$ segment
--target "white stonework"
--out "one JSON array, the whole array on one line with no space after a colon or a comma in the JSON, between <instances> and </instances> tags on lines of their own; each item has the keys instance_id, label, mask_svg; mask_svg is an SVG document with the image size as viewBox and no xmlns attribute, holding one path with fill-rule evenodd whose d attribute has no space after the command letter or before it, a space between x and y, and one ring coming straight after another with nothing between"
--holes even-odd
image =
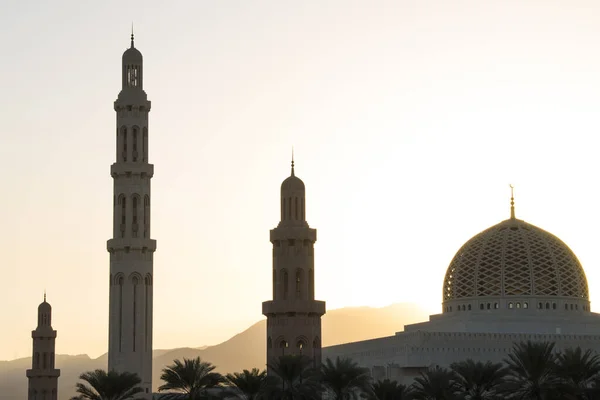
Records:
<instances>
[{"instance_id":1,"label":"white stonework","mask_svg":"<svg viewBox=\"0 0 600 400\"><path fill-rule=\"evenodd\" d=\"M33 343L32 364L32 368L25 371L28 378L28 400L57 400L58 382L58 378L60 375L60 370L55 368L55 340L58 332L51 327L51 314L52 310L50 304L46 302L46 297L44 294L44 301L38 306L38 324L36 329L32 333Z\"/></svg>"},{"instance_id":2,"label":"white stonework","mask_svg":"<svg viewBox=\"0 0 600 400\"><path fill-rule=\"evenodd\" d=\"M432 366L448 367L451 363L469 358L484 361L502 362L517 341L555 341L557 349L579 346L600 352L600 315L590 311L587 281L582 267L574 254L560 239L537 227L515 218L513 207L511 218L484 231L470 240L459 250L449 266L444 279L442 313L430 316L429 321L405 326L403 331L392 336L323 348L324 357L349 357L370 370L376 381L387 378L408 384L421 372Z\"/></svg>"},{"instance_id":3,"label":"white stonework","mask_svg":"<svg viewBox=\"0 0 600 400\"><path fill-rule=\"evenodd\" d=\"M321 363L321 318L326 312L325 302L314 300L314 244L316 240L316 230L309 227L305 215L305 185L294 173L294 165L293 160L291 174L281 185L281 220L277 227L270 231L270 240L273 245L273 266L272 270L273 290L273 300L263 302L262 311L267 318L267 364L271 363L275 357L288 354L302 354L311 357L315 366Z\"/></svg>"},{"instance_id":4,"label":"white stonework","mask_svg":"<svg viewBox=\"0 0 600 400\"><path fill-rule=\"evenodd\" d=\"M107 249L110 254L109 346L108 357L108 370L136 373L140 377L147 399L151 398L152 380L153 253L156 249L156 241L150 238L150 181L153 175L153 165L149 163L148 126L148 116L151 105L143 88L143 65L142 54L134 47L133 34L130 48L124 52L122 59L122 89L113 105L116 112L116 161L111 167L111 175L114 181L114 209L113 238L107 241Z\"/></svg>"}]
</instances>

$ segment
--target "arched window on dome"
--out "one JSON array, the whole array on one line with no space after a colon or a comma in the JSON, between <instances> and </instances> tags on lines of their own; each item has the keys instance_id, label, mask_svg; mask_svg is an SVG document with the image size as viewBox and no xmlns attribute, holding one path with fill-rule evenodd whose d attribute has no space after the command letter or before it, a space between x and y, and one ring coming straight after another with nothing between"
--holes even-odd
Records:
<instances>
[{"instance_id":1,"label":"arched window on dome","mask_svg":"<svg viewBox=\"0 0 600 400\"><path fill-rule=\"evenodd\" d=\"M471 306L469 303L468 308L469 312L471 310Z\"/></svg>"},{"instance_id":2,"label":"arched window on dome","mask_svg":"<svg viewBox=\"0 0 600 400\"><path fill-rule=\"evenodd\" d=\"M499 305L496 301L494 304L494 309L498 309L499 307Z\"/></svg>"},{"instance_id":3,"label":"arched window on dome","mask_svg":"<svg viewBox=\"0 0 600 400\"><path fill-rule=\"evenodd\" d=\"M513 309L513 305L514 306L512 302L509 302L508 304L508 308L511 309Z\"/></svg>"},{"instance_id":4,"label":"arched window on dome","mask_svg":"<svg viewBox=\"0 0 600 400\"><path fill-rule=\"evenodd\" d=\"M573 310L573 304L570 304L570 310Z\"/></svg>"},{"instance_id":5,"label":"arched window on dome","mask_svg":"<svg viewBox=\"0 0 600 400\"><path fill-rule=\"evenodd\" d=\"M542 302L539 302L538 305L538 309L543 309L543 305Z\"/></svg>"},{"instance_id":6,"label":"arched window on dome","mask_svg":"<svg viewBox=\"0 0 600 400\"><path fill-rule=\"evenodd\" d=\"M516 302L515 306L516 306L517 309L520 309L521 307L521 303L520 302Z\"/></svg>"},{"instance_id":7,"label":"arched window on dome","mask_svg":"<svg viewBox=\"0 0 600 400\"><path fill-rule=\"evenodd\" d=\"M489 303L487 303L487 309L490 310L491 308L491 304Z\"/></svg>"},{"instance_id":8,"label":"arched window on dome","mask_svg":"<svg viewBox=\"0 0 600 400\"><path fill-rule=\"evenodd\" d=\"M545 303L545 308L548 309L550 309L550 303L548 302Z\"/></svg>"},{"instance_id":9,"label":"arched window on dome","mask_svg":"<svg viewBox=\"0 0 600 400\"><path fill-rule=\"evenodd\" d=\"M555 310L557 309L557 307L556 303L552 303L552 309Z\"/></svg>"},{"instance_id":10,"label":"arched window on dome","mask_svg":"<svg viewBox=\"0 0 600 400\"><path fill-rule=\"evenodd\" d=\"M526 309L528 309L528 302L524 302L523 304L523 308Z\"/></svg>"},{"instance_id":11,"label":"arched window on dome","mask_svg":"<svg viewBox=\"0 0 600 400\"><path fill-rule=\"evenodd\" d=\"M480 305L480 310L484 310L484 305L482 302Z\"/></svg>"},{"instance_id":12,"label":"arched window on dome","mask_svg":"<svg viewBox=\"0 0 600 400\"><path fill-rule=\"evenodd\" d=\"M578 306L577 303L575 306L575 310L578 310Z\"/></svg>"},{"instance_id":13,"label":"arched window on dome","mask_svg":"<svg viewBox=\"0 0 600 400\"><path fill-rule=\"evenodd\" d=\"M565 308L564 306L565 310L568 310L568 304L565 304Z\"/></svg>"}]
</instances>

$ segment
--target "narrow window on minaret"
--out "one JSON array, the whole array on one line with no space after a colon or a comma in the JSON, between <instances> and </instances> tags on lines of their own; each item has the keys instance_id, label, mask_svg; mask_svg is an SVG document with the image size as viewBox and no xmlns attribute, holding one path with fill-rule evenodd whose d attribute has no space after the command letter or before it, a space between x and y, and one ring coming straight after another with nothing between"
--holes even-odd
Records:
<instances>
[{"instance_id":1,"label":"narrow window on minaret","mask_svg":"<svg viewBox=\"0 0 600 400\"><path fill-rule=\"evenodd\" d=\"M148 128L144 126L143 130L142 141L142 162L147 162L148 158Z\"/></svg>"},{"instance_id":2,"label":"narrow window on minaret","mask_svg":"<svg viewBox=\"0 0 600 400\"><path fill-rule=\"evenodd\" d=\"M150 200L148 195L145 195L144 200L144 238L148 238L149 236L150 224Z\"/></svg>"},{"instance_id":3,"label":"narrow window on minaret","mask_svg":"<svg viewBox=\"0 0 600 400\"><path fill-rule=\"evenodd\" d=\"M119 336L118 340L119 344L119 352L122 352L122 339L123 317L123 285L124 281L122 276L121 276L118 283L119 285L119 299L118 303L119 309L119 315L118 326Z\"/></svg>"},{"instance_id":4,"label":"narrow window on minaret","mask_svg":"<svg viewBox=\"0 0 600 400\"><path fill-rule=\"evenodd\" d=\"M125 127L123 127L121 131L122 139L122 148L121 159L123 162L127 162L127 128Z\"/></svg>"},{"instance_id":5,"label":"narrow window on minaret","mask_svg":"<svg viewBox=\"0 0 600 400\"><path fill-rule=\"evenodd\" d=\"M287 299L288 291L288 284L289 286L288 279L288 272L285 270L283 270L282 273L283 292L283 299L285 300Z\"/></svg>"},{"instance_id":6,"label":"narrow window on minaret","mask_svg":"<svg viewBox=\"0 0 600 400\"><path fill-rule=\"evenodd\" d=\"M121 225L120 223L121 238L125 238L126 220L126 198L123 196L121 199Z\"/></svg>"},{"instance_id":7,"label":"narrow window on minaret","mask_svg":"<svg viewBox=\"0 0 600 400\"><path fill-rule=\"evenodd\" d=\"M305 221L305 210L304 199L302 198L300 199L301 205L301 220Z\"/></svg>"},{"instance_id":8,"label":"narrow window on minaret","mask_svg":"<svg viewBox=\"0 0 600 400\"><path fill-rule=\"evenodd\" d=\"M273 300L276 300L276 271L277 270L273 269Z\"/></svg>"},{"instance_id":9,"label":"narrow window on minaret","mask_svg":"<svg viewBox=\"0 0 600 400\"><path fill-rule=\"evenodd\" d=\"M43 369L46 369L47 367L47 354L45 351L43 354Z\"/></svg>"},{"instance_id":10,"label":"narrow window on minaret","mask_svg":"<svg viewBox=\"0 0 600 400\"><path fill-rule=\"evenodd\" d=\"M34 355L34 368L39 369L40 367L40 361L39 352L36 352Z\"/></svg>"},{"instance_id":11,"label":"narrow window on minaret","mask_svg":"<svg viewBox=\"0 0 600 400\"><path fill-rule=\"evenodd\" d=\"M309 278L308 283L309 287L308 289L310 300L314 300L314 271L313 269L309 269Z\"/></svg>"},{"instance_id":12,"label":"narrow window on minaret","mask_svg":"<svg viewBox=\"0 0 600 400\"><path fill-rule=\"evenodd\" d=\"M295 219L298 220L298 199L299 198L295 197L295 205L294 207Z\"/></svg>"},{"instance_id":13,"label":"narrow window on minaret","mask_svg":"<svg viewBox=\"0 0 600 400\"><path fill-rule=\"evenodd\" d=\"M148 351L149 343L149 303L150 277L146 275L145 282L145 291L144 298L145 296L144 305L145 312L144 321L144 334L145 346L144 344L145 351Z\"/></svg>"},{"instance_id":14,"label":"narrow window on minaret","mask_svg":"<svg viewBox=\"0 0 600 400\"><path fill-rule=\"evenodd\" d=\"M297 299L301 299L302 297L302 270L298 269L296 272L296 297Z\"/></svg>"},{"instance_id":15,"label":"narrow window on minaret","mask_svg":"<svg viewBox=\"0 0 600 400\"><path fill-rule=\"evenodd\" d=\"M137 238L138 228L138 204L139 200L137 195L134 195L132 199L132 236L133 238Z\"/></svg>"},{"instance_id":16,"label":"narrow window on minaret","mask_svg":"<svg viewBox=\"0 0 600 400\"><path fill-rule=\"evenodd\" d=\"M291 221L292 215L292 209L291 198L292 197L288 198L288 219L290 219Z\"/></svg>"},{"instance_id":17,"label":"narrow window on minaret","mask_svg":"<svg viewBox=\"0 0 600 400\"><path fill-rule=\"evenodd\" d=\"M133 136L132 141L132 160L133 162L137 162L138 158L138 128L133 126L132 131Z\"/></svg>"},{"instance_id":18,"label":"narrow window on minaret","mask_svg":"<svg viewBox=\"0 0 600 400\"><path fill-rule=\"evenodd\" d=\"M286 206L285 208L286 201L285 203L285 198L282 198L281 201L282 202L281 207L281 219L282 221L285 220L286 214Z\"/></svg>"},{"instance_id":19,"label":"narrow window on minaret","mask_svg":"<svg viewBox=\"0 0 600 400\"><path fill-rule=\"evenodd\" d=\"M137 290L138 282L139 282L137 277L132 278L133 290L133 337L132 335L133 343L133 352L137 351L136 350L136 339L137 317Z\"/></svg>"}]
</instances>

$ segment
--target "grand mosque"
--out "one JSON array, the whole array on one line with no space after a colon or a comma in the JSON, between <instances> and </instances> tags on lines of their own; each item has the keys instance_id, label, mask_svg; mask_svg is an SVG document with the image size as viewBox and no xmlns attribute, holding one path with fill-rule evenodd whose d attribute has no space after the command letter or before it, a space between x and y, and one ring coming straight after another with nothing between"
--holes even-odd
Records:
<instances>
[{"instance_id":1,"label":"grand mosque","mask_svg":"<svg viewBox=\"0 0 600 400\"><path fill-rule=\"evenodd\" d=\"M452 362L467 359L501 362L516 341L554 341L558 348L576 346L600 350L600 314L591 313L586 275L576 256L565 243L550 233L516 217L512 197L509 218L477 234L460 248L450 263L442 283L442 313L430 316L428 321L404 326L403 330L386 337L321 348L321 318L326 312L325 302L315 300L315 264L314 245L317 239L316 230L308 225L306 218L305 184L296 174L292 160L291 174L281 185L280 222L269 234L273 246L272 299L262 303L262 313L267 317L266 362L279 355L301 353L311 357L316 367L323 357L349 357L370 370L375 380L387 378L407 383L430 366L447 366ZM121 90L113 106L116 113L116 157L109 171L114 182L113 215L113 237L106 242L110 257L109 280L109 323L108 370L135 372L141 379L144 399L152 399L153 256L157 242L150 238L150 182L155 167L149 163L149 113L151 104L143 88L144 81L142 55L135 47L132 33L130 48L123 53ZM38 311L38 328L32 332L33 346L32 368L28 370L30 400L56 400L60 371L54 367L56 331L51 327L51 308L45 297Z\"/></svg>"}]
</instances>

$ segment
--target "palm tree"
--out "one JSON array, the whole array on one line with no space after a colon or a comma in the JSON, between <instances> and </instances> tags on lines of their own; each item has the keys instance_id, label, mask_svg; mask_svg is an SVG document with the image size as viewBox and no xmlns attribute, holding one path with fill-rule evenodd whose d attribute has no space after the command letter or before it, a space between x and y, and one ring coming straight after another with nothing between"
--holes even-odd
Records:
<instances>
[{"instance_id":1,"label":"palm tree","mask_svg":"<svg viewBox=\"0 0 600 400\"><path fill-rule=\"evenodd\" d=\"M554 343L548 342L535 342L527 341L526 343L522 342L514 345L512 350L505 361L509 369L505 391L507 398L539 400L547 400L556 398L565 399L571 398L567 385L556 375L556 356L554 352Z\"/></svg>"},{"instance_id":2,"label":"palm tree","mask_svg":"<svg viewBox=\"0 0 600 400\"><path fill-rule=\"evenodd\" d=\"M374 400L409 400L413 398L411 389L405 385L400 384L396 381L391 381L388 379L383 380L375 382L372 386L372 395L374 396Z\"/></svg>"},{"instance_id":3,"label":"palm tree","mask_svg":"<svg viewBox=\"0 0 600 400\"><path fill-rule=\"evenodd\" d=\"M266 379L266 370L261 371L254 367L251 371L245 370L241 373L226 374L226 378L229 384L237 389L237 394L240 394L244 396L246 400L255 400L262 390Z\"/></svg>"},{"instance_id":4,"label":"palm tree","mask_svg":"<svg viewBox=\"0 0 600 400\"><path fill-rule=\"evenodd\" d=\"M431 368L426 371L421 373L419 377L415 378L415 382L413 385L413 398L419 400L452 400L457 399L458 387L455 381L454 373L444 368L437 367Z\"/></svg>"},{"instance_id":5,"label":"palm tree","mask_svg":"<svg viewBox=\"0 0 600 400\"><path fill-rule=\"evenodd\" d=\"M368 369L359 367L360 366L349 358L341 358L337 357L335 362L327 358L321 368L321 373L320 378L325 390L331 394L330 398L334 400L346 400L357 399L363 395L371 394L371 377Z\"/></svg>"},{"instance_id":6,"label":"palm tree","mask_svg":"<svg viewBox=\"0 0 600 400\"><path fill-rule=\"evenodd\" d=\"M210 363L202 361L199 356L194 359L188 359L184 358L183 362L179 360L174 360L174 364L163 369L160 379L166 382L157 389L160 391L172 391L161 397L166 400L180 398L183 393L187 400L197 400L206 395L207 389L217 387L226 382L225 378L219 373L213 372L216 367Z\"/></svg>"},{"instance_id":7,"label":"palm tree","mask_svg":"<svg viewBox=\"0 0 600 400\"><path fill-rule=\"evenodd\" d=\"M284 355L275 359L272 363L267 366L268 370L268 374L266 379L263 393L268 400L303 400L320 399L321 391L316 371L312 367L313 361L308 357L301 355Z\"/></svg>"},{"instance_id":8,"label":"palm tree","mask_svg":"<svg viewBox=\"0 0 600 400\"><path fill-rule=\"evenodd\" d=\"M570 348L566 349L562 352L557 354L556 359L556 374L566 382L580 398L587 399L591 399L593 390L597 394L597 389L591 389L599 378L600 370L600 359L598 355L594 355L590 349L584 352L578 347L574 349Z\"/></svg>"},{"instance_id":9,"label":"palm tree","mask_svg":"<svg viewBox=\"0 0 600 400\"><path fill-rule=\"evenodd\" d=\"M475 363L471 358L467 360L451 364L450 369L455 373L455 380L458 389L462 397L466 400L490 400L500 398L499 390L504 383L504 379L509 371L501 364L495 364L489 361L485 363L479 361Z\"/></svg>"},{"instance_id":10,"label":"palm tree","mask_svg":"<svg viewBox=\"0 0 600 400\"><path fill-rule=\"evenodd\" d=\"M71 400L125 400L134 399L135 395L143 392L142 388L138 386L142 381L137 374L127 372L119 373L113 370L107 372L101 369L97 369L93 371L82 373L78 378L86 383L77 383L76 388L77 396L71 398Z\"/></svg>"}]
</instances>

